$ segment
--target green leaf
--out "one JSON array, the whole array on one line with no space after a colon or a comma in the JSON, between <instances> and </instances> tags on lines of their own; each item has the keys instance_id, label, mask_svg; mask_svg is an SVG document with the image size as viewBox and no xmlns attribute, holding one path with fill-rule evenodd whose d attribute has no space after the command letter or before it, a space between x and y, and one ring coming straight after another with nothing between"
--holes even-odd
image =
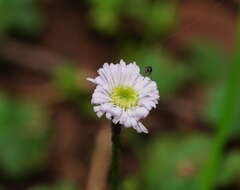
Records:
<instances>
[{"instance_id":1,"label":"green leaf","mask_svg":"<svg viewBox=\"0 0 240 190\"><path fill-rule=\"evenodd\" d=\"M223 110L225 105L223 104L226 94L227 89L226 85L226 81L221 84L210 89L207 97L207 101L204 108L203 115L206 121L210 122L215 129L218 129L215 127L219 127L216 125L220 122L221 110ZM236 104L236 112L232 115L233 121L234 119L233 125L231 128L231 132L233 135L237 135L240 133L238 133L240 129L240 117L239 119L240 111L240 97L238 97Z\"/></svg>"},{"instance_id":2,"label":"green leaf","mask_svg":"<svg viewBox=\"0 0 240 190\"><path fill-rule=\"evenodd\" d=\"M199 174L200 169L204 164L208 158L208 154L209 150L210 140L207 136L199 135L186 136L178 134L179 135L164 136L157 139L151 143L146 147L147 152L141 162L143 167L141 173L142 184L141 185L144 189L153 190L157 189L172 190L192 190L196 189L196 180Z\"/></svg>"},{"instance_id":3,"label":"green leaf","mask_svg":"<svg viewBox=\"0 0 240 190\"><path fill-rule=\"evenodd\" d=\"M31 190L77 190L77 189L79 190L79 188L77 188L73 185L70 183L66 181L62 181L55 185L41 185L28 189Z\"/></svg>"},{"instance_id":4,"label":"green leaf","mask_svg":"<svg viewBox=\"0 0 240 190\"><path fill-rule=\"evenodd\" d=\"M104 32L108 34L112 34L117 30L119 23L119 6L120 8L122 3L121 0L89 0L91 6L90 13L90 17L94 27L98 30L102 32Z\"/></svg>"},{"instance_id":5,"label":"green leaf","mask_svg":"<svg viewBox=\"0 0 240 190\"><path fill-rule=\"evenodd\" d=\"M78 73L79 75L77 68L73 65L68 64L64 64L64 65L59 66L56 70L54 74L54 79L56 86L61 93L66 97L70 99L74 99L79 96L80 93L81 95L81 86L80 82L78 78Z\"/></svg>"},{"instance_id":6,"label":"green leaf","mask_svg":"<svg viewBox=\"0 0 240 190\"><path fill-rule=\"evenodd\" d=\"M193 72L193 79L206 84L220 82L226 79L227 74L229 70L227 55L225 55L224 51L220 49L216 46L212 44L203 42L193 41L195 42L190 43L189 46L189 56L186 62L192 67Z\"/></svg>"},{"instance_id":7,"label":"green leaf","mask_svg":"<svg viewBox=\"0 0 240 190\"><path fill-rule=\"evenodd\" d=\"M141 34L145 37L153 36L165 33L173 26L175 22L176 4L176 0L169 1L153 2L146 0L130 0L126 3L120 0L89 0L89 4L91 5L90 12L90 17L92 21L94 27L98 30L110 35L114 34L119 33L120 29L122 22L125 17L135 21L135 23L140 23L139 26Z\"/></svg>"},{"instance_id":8,"label":"green leaf","mask_svg":"<svg viewBox=\"0 0 240 190\"><path fill-rule=\"evenodd\" d=\"M14 100L3 95L0 95L0 150L1 148L0 157L0 167L3 172L9 177L13 177L20 178L25 176L36 170L36 171L40 171L43 169L46 162L48 158L49 133L46 127L46 119L40 107L36 104L31 103L27 102L19 101Z\"/></svg>"},{"instance_id":9,"label":"green leaf","mask_svg":"<svg viewBox=\"0 0 240 190\"><path fill-rule=\"evenodd\" d=\"M40 30L42 26L42 22L40 14L38 8L37 10L36 1L34 0L20 0L22 1L16 0L0 0L0 21L1 19L0 26L0 34L4 34L8 32L10 30L15 30L24 34L29 34L38 32Z\"/></svg>"},{"instance_id":10,"label":"green leaf","mask_svg":"<svg viewBox=\"0 0 240 190\"><path fill-rule=\"evenodd\" d=\"M221 185L226 185L230 183L231 182L235 182L239 181L240 171L240 152L230 152L226 159L224 161L222 166L221 167L221 172L219 172L219 178L218 180Z\"/></svg>"},{"instance_id":11,"label":"green leaf","mask_svg":"<svg viewBox=\"0 0 240 190\"><path fill-rule=\"evenodd\" d=\"M230 66L230 72L228 73L228 77L226 83L226 93L225 91L223 102L222 101L223 106L220 113L219 120L217 124L218 128L217 132L213 139L213 145L210 154L210 158L208 163L202 172L202 174L199 180L199 190L210 190L215 188L216 184L216 176L218 173L221 166L225 146L230 138L233 129L236 123L236 120L239 116L239 104L240 90L239 86L240 76L240 35L240 17L238 18L237 33L236 31L237 37L236 48L235 53L232 64Z\"/></svg>"},{"instance_id":12,"label":"green leaf","mask_svg":"<svg viewBox=\"0 0 240 190\"><path fill-rule=\"evenodd\" d=\"M73 65L69 64L65 64L60 66L55 70L54 77L54 82L57 88L62 95L65 100L71 101L77 104L80 109L81 113L89 117L85 117L87 118L93 119L97 119L96 115L91 104L90 105L91 99L91 94L84 89L83 81L81 80L87 80L81 76L81 74L80 70Z\"/></svg>"},{"instance_id":13,"label":"green leaf","mask_svg":"<svg viewBox=\"0 0 240 190\"><path fill-rule=\"evenodd\" d=\"M145 29L149 36L155 36L160 34L164 34L172 28L172 26L174 26L176 22L176 2L174 1L166 1L164 2L156 2L152 4L151 3L150 9L148 9L146 17L144 17Z\"/></svg>"},{"instance_id":14,"label":"green leaf","mask_svg":"<svg viewBox=\"0 0 240 190\"><path fill-rule=\"evenodd\" d=\"M138 190L139 184L136 178L130 177L126 178L125 181L124 179L122 184L121 186L121 190Z\"/></svg>"}]
</instances>

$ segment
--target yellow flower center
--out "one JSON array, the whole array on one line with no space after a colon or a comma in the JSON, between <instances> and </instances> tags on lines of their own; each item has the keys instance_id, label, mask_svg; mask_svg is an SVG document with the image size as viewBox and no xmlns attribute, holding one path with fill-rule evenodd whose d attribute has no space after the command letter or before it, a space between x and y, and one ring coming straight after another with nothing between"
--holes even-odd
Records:
<instances>
[{"instance_id":1,"label":"yellow flower center","mask_svg":"<svg viewBox=\"0 0 240 190\"><path fill-rule=\"evenodd\" d=\"M114 105L117 106L118 106L124 109L128 109L132 107L137 106L138 100L138 95L135 90L130 87L126 86L117 86L119 87L115 87L112 91L111 97Z\"/></svg>"}]
</instances>

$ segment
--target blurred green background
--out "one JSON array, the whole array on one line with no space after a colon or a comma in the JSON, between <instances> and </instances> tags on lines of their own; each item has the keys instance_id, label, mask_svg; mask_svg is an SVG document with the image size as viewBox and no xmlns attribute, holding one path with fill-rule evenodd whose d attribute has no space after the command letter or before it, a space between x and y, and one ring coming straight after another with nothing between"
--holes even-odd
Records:
<instances>
[{"instance_id":1,"label":"blurred green background","mask_svg":"<svg viewBox=\"0 0 240 190\"><path fill-rule=\"evenodd\" d=\"M110 148L109 123L104 119L98 120L90 105L91 95L94 87L84 79L96 76L96 71L104 62L117 63L121 58L128 62L136 61L143 74L145 66L151 66L153 71L150 77L157 82L161 97L160 104L144 122L150 132L148 135L138 134L132 129L124 129L122 135L121 179L121 190L233 190L240 189L240 70L240 42L239 1L235 0L104 0L0 0L0 190L110 190L109 181L109 166Z\"/></svg>"}]
</instances>

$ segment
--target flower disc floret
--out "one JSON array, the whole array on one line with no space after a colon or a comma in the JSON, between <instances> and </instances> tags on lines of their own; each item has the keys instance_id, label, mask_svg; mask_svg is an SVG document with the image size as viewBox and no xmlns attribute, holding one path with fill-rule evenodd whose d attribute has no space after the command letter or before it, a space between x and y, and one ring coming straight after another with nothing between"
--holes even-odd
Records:
<instances>
[{"instance_id":1,"label":"flower disc floret","mask_svg":"<svg viewBox=\"0 0 240 190\"><path fill-rule=\"evenodd\" d=\"M138 95L136 91L133 88L125 86L119 86L114 88L113 88L111 96L113 104L113 105L118 106L123 109L126 110L133 107L137 106L138 99Z\"/></svg>"}]
</instances>

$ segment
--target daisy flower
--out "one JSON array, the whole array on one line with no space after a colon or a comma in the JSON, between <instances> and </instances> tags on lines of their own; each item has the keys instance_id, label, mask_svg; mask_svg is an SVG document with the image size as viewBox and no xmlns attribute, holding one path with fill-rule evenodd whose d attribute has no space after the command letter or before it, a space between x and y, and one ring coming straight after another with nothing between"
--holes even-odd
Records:
<instances>
[{"instance_id":1,"label":"daisy flower","mask_svg":"<svg viewBox=\"0 0 240 190\"><path fill-rule=\"evenodd\" d=\"M88 78L86 79L96 84L96 88L93 93L91 103L95 105L94 110L99 118L105 114L107 119L111 120L114 124L118 123L127 128L132 127L140 133L142 132L147 133L149 132L140 121L139 121L147 116L152 108L156 108L159 98L160 98L156 83L149 78L145 77L140 74L140 70L136 63L131 63L127 64L122 60L117 64L112 64L105 63L102 68L97 71L99 75L95 78Z\"/></svg>"}]
</instances>

